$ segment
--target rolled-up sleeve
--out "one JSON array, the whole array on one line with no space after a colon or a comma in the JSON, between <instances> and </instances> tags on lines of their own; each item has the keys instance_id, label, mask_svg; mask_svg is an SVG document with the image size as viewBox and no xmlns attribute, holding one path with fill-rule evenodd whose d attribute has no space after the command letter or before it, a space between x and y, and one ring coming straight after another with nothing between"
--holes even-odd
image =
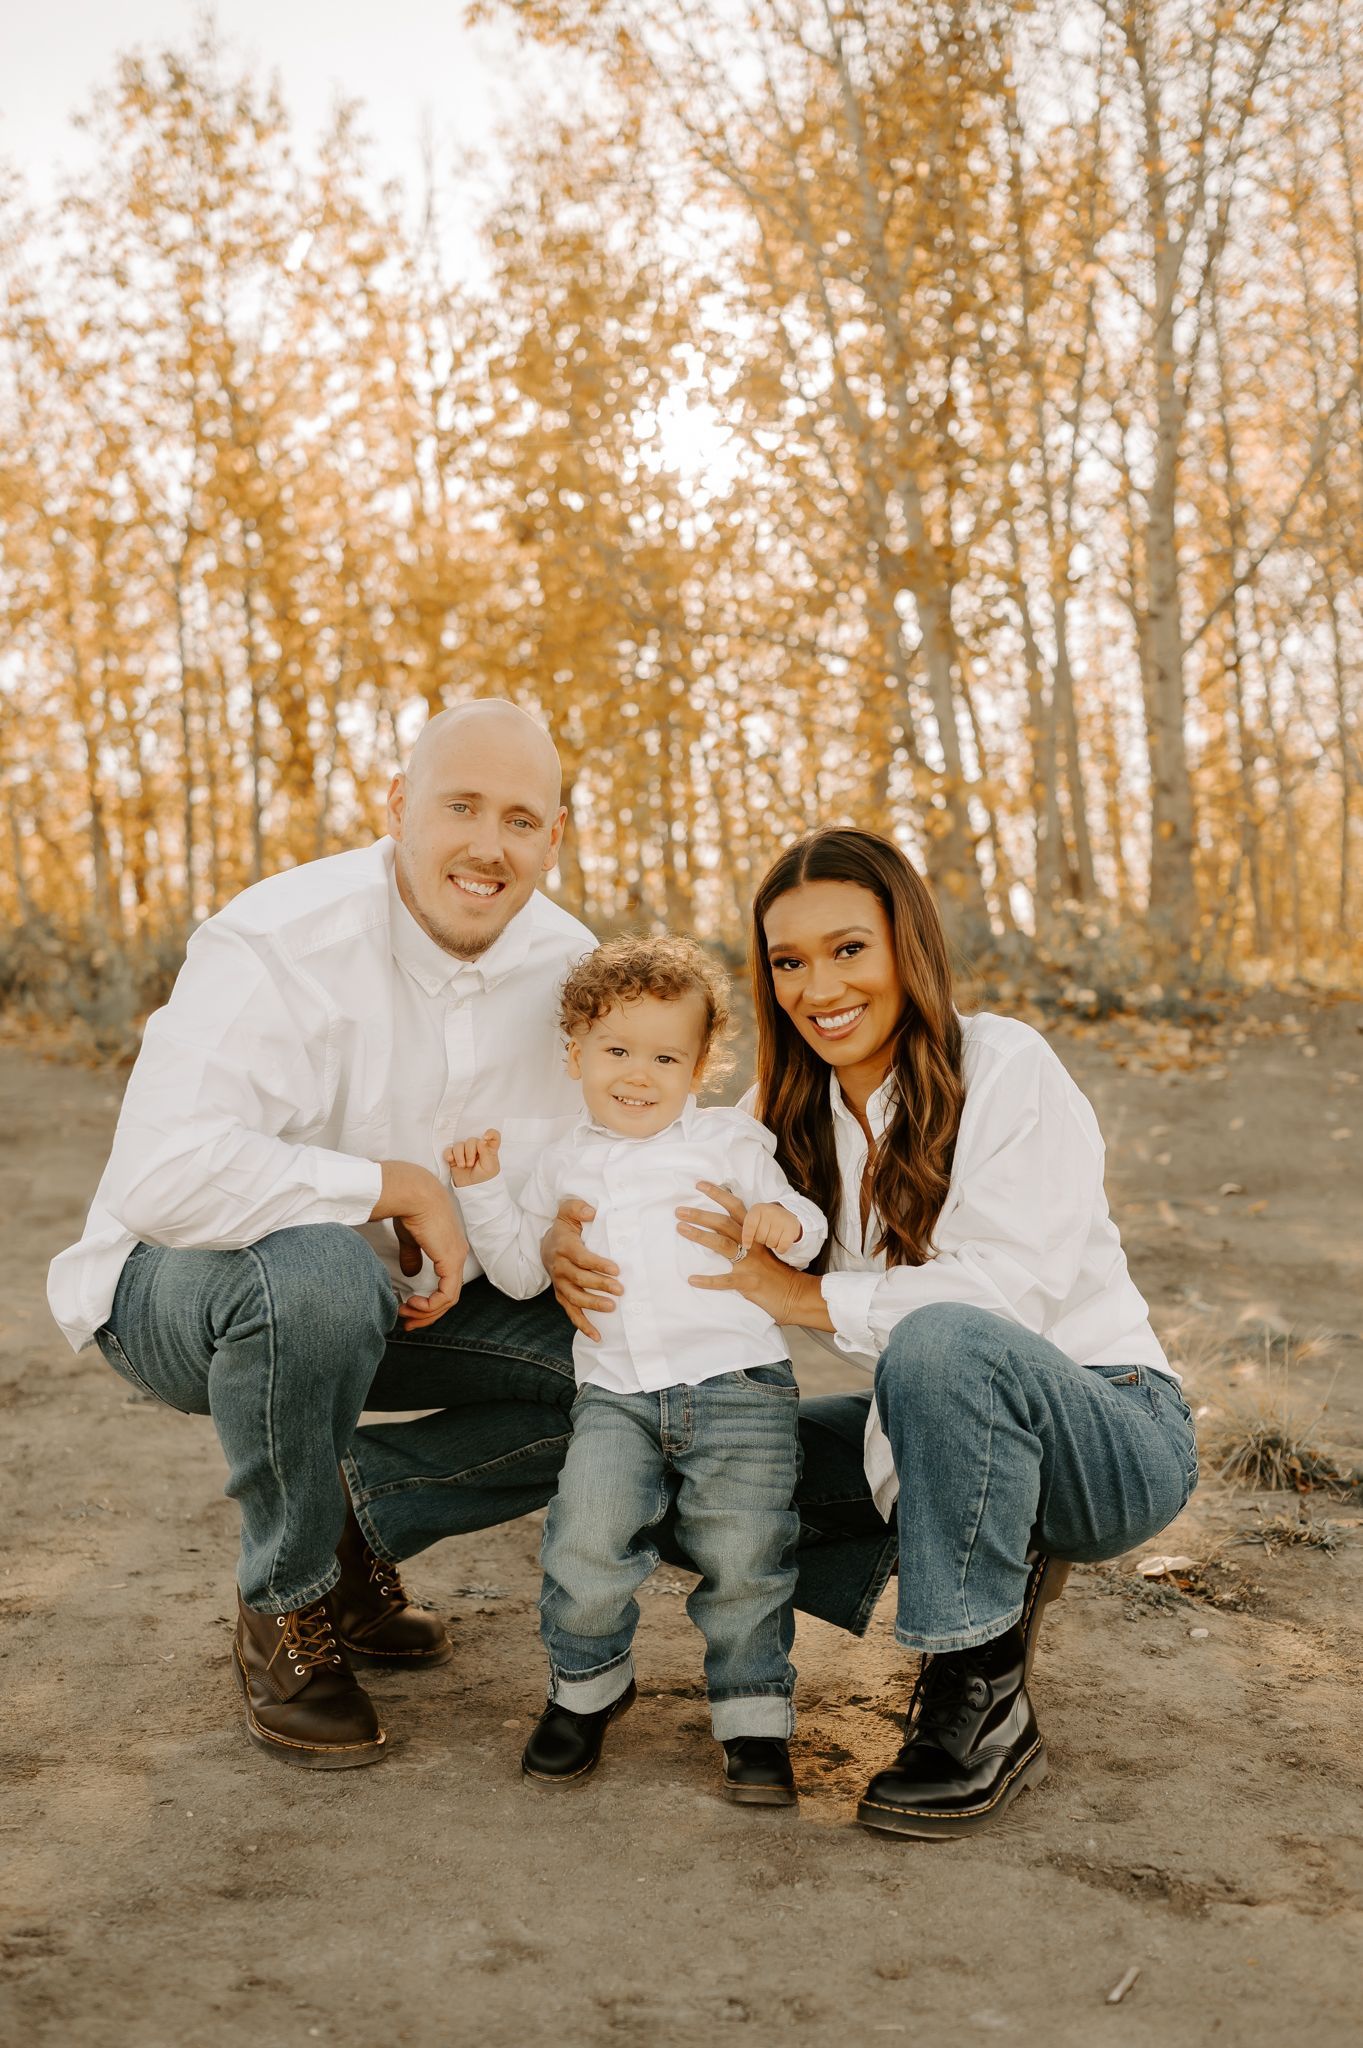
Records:
<instances>
[{"instance_id":1,"label":"rolled-up sleeve","mask_svg":"<svg viewBox=\"0 0 1363 2048\"><path fill-rule=\"evenodd\" d=\"M144 1241L175 1248L238 1249L282 1228L326 1222L354 1225L368 1220L379 1199L383 1177L379 1163L305 1141L307 1132L327 1121L339 1057L334 1038L337 1022L321 993L299 970L271 957L269 943L213 922L195 935L168 1005L151 1018L126 1095L105 1180L105 1199L124 1227Z\"/></svg>"},{"instance_id":2,"label":"rolled-up sleeve","mask_svg":"<svg viewBox=\"0 0 1363 2048\"><path fill-rule=\"evenodd\" d=\"M983 1308L1037 1332L1045 1327L1075 1286L1096 1202L1102 1201L1103 1149L1088 1107L1048 1047L1039 1043L1032 1057L1010 1061L980 1101L968 1105L972 1120L969 1134L963 1126L951 1197L937 1224L935 1255L922 1265L831 1272L820 1283L839 1349L873 1359L884 1350L897 1323L919 1306L951 1302Z\"/></svg>"}]
</instances>

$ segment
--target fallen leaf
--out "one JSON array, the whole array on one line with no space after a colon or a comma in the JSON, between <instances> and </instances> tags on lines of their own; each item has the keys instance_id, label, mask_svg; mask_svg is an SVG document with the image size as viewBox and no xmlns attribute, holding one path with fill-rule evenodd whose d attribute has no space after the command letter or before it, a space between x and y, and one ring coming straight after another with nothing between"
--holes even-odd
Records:
<instances>
[{"instance_id":1,"label":"fallen leaf","mask_svg":"<svg viewBox=\"0 0 1363 2048\"><path fill-rule=\"evenodd\" d=\"M1155 1554L1141 1561L1137 1567L1138 1575L1147 1578L1158 1578L1181 1572L1190 1572L1196 1569L1196 1561L1190 1557L1179 1555L1165 1555Z\"/></svg>"},{"instance_id":2,"label":"fallen leaf","mask_svg":"<svg viewBox=\"0 0 1363 2048\"><path fill-rule=\"evenodd\" d=\"M1233 1181L1226 1181L1219 1186L1219 1193L1224 1197L1241 1195L1246 1192L1244 1184Z\"/></svg>"}]
</instances>

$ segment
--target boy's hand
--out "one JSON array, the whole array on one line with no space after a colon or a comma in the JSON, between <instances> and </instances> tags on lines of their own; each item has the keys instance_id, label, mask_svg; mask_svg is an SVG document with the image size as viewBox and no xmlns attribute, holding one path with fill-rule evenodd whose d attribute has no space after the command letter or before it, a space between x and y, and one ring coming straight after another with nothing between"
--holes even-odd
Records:
<instances>
[{"instance_id":1,"label":"boy's hand","mask_svg":"<svg viewBox=\"0 0 1363 2048\"><path fill-rule=\"evenodd\" d=\"M496 1177L500 1170L500 1132L489 1129L479 1137L457 1141L448 1148L444 1157L450 1170L452 1182L456 1188L480 1185Z\"/></svg>"},{"instance_id":2,"label":"boy's hand","mask_svg":"<svg viewBox=\"0 0 1363 2048\"><path fill-rule=\"evenodd\" d=\"M801 1234L801 1226L797 1218L779 1203L757 1203L748 1209L743 1222L740 1242L744 1250L765 1247L778 1254L788 1250L797 1242Z\"/></svg>"}]
</instances>

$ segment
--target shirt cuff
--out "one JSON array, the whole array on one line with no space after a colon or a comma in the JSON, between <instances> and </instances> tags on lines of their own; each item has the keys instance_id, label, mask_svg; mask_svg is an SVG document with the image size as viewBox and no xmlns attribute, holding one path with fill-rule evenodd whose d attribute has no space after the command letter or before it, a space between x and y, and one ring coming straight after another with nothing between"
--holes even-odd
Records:
<instances>
[{"instance_id":1,"label":"shirt cuff","mask_svg":"<svg viewBox=\"0 0 1363 2048\"><path fill-rule=\"evenodd\" d=\"M779 1255L785 1263L797 1270L805 1269L822 1247L827 1237L827 1225L822 1213L813 1205L803 1201L797 1204L785 1203L801 1224L801 1234L792 1246Z\"/></svg>"},{"instance_id":2,"label":"shirt cuff","mask_svg":"<svg viewBox=\"0 0 1363 2048\"><path fill-rule=\"evenodd\" d=\"M466 1219L472 1217L482 1221L509 1213L516 1215L515 1205L508 1190L504 1173L500 1172L487 1181L453 1189L454 1197Z\"/></svg>"},{"instance_id":3,"label":"shirt cuff","mask_svg":"<svg viewBox=\"0 0 1363 2048\"><path fill-rule=\"evenodd\" d=\"M845 1271L823 1275L821 1283L822 1296L833 1324L836 1344L840 1350L870 1358L877 1357L880 1348L871 1329L870 1318L873 1300L883 1275L877 1271Z\"/></svg>"},{"instance_id":4,"label":"shirt cuff","mask_svg":"<svg viewBox=\"0 0 1363 2048\"><path fill-rule=\"evenodd\" d=\"M375 1161L319 1150L315 1155L321 1163L316 1182L316 1192L321 1202L333 1208L335 1212L330 1220L354 1226L370 1221L381 1196L383 1179L382 1165Z\"/></svg>"}]
</instances>

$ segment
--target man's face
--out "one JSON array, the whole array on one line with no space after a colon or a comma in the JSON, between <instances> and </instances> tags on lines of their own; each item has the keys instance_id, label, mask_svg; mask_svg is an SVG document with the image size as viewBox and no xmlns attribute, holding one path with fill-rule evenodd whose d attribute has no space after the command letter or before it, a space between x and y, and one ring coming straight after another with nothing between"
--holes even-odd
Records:
<instances>
[{"instance_id":1,"label":"man's face","mask_svg":"<svg viewBox=\"0 0 1363 2048\"><path fill-rule=\"evenodd\" d=\"M566 815L542 753L513 728L480 724L452 731L427 753L414 776L395 776L388 798L388 831L396 843L397 886L407 908L435 942L453 956L469 960L481 956L528 901L540 877L554 867Z\"/></svg>"}]
</instances>

